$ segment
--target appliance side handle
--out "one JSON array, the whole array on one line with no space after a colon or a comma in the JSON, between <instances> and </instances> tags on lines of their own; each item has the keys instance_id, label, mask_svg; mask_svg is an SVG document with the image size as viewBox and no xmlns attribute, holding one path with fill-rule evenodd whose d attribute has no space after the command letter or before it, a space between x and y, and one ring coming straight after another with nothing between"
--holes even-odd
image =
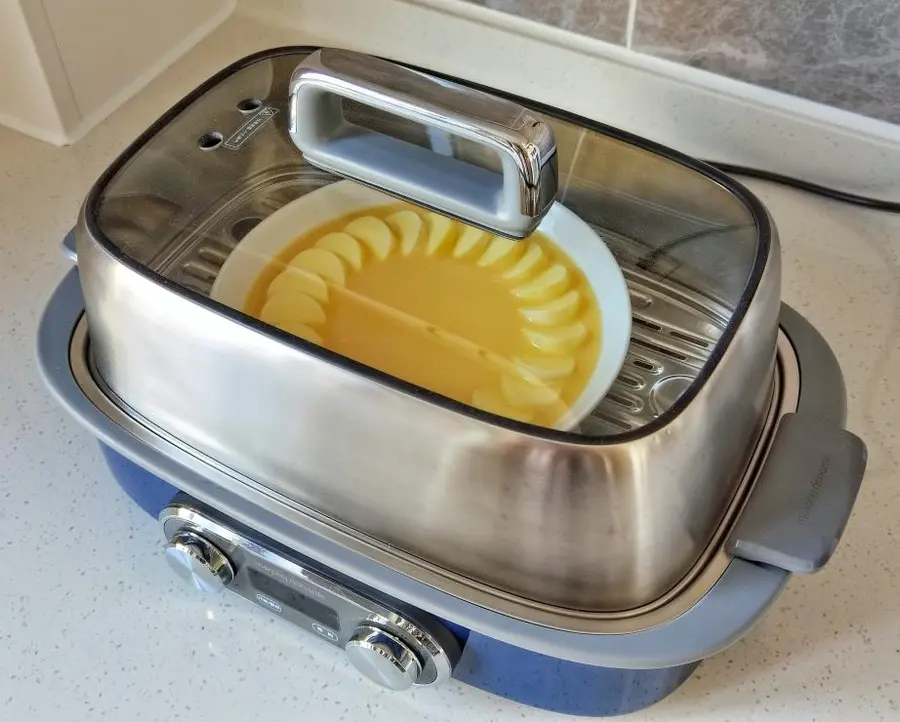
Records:
<instances>
[{"instance_id":1,"label":"appliance side handle","mask_svg":"<svg viewBox=\"0 0 900 722\"><path fill-rule=\"evenodd\" d=\"M74 263L77 263L76 236L74 226L65 236L61 244L64 255Z\"/></svg>"},{"instance_id":2,"label":"appliance side handle","mask_svg":"<svg viewBox=\"0 0 900 722\"><path fill-rule=\"evenodd\" d=\"M801 390L796 414L786 415L780 423L768 457L746 504L726 543L726 549L734 556L755 562L772 565L791 572L813 572L821 568L831 557L847 523L866 467L867 451L863 440L843 428L846 418L846 390L838 360L822 335L801 315L783 303L779 320L797 355L801 379Z\"/></svg>"},{"instance_id":3,"label":"appliance side handle","mask_svg":"<svg viewBox=\"0 0 900 722\"><path fill-rule=\"evenodd\" d=\"M834 425L831 421L804 414L789 414L782 418L765 464L747 502L726 543L726 550L732 555L749 561L771 565L791 572L806 573L819 571L831 557L846 526L861 484L866 465L867 453L865 445L859 437Z\"/></svg>"}]
</instances>

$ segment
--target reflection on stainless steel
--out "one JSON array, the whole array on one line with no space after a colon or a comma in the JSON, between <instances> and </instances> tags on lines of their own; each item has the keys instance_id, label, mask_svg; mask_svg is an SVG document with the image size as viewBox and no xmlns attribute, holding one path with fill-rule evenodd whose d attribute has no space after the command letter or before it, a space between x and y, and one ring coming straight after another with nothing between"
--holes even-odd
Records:
<instances>
[{"instance_id":1,"label":"reflection on stainless steel","mask_svg":"<svg viewBox=\"0 0 900 722\"><path fill-rule=\"evenodd\" d=\"M298 66L290 82L291 138L311 164L370 185L509 237L522 238L532 233L555 200L557 191L556 147L551 126L520 105L483 92L434 78L389 62L361 54L327 48L314 52ZM447 134L445 152L433 152L399 138L347 120L343 99L426 128L429 133ZM497 157L494 169L473 164L453 151L453 139L462 139Z\"/></svg>"},{"instance_id":2,"label":"reflection on stainless steel","mask_svg":"<svg viewBox=\"0 0 900 722\"><path fill-rule=\"evenodd\" d=\"M85 395L107 418L149 446L226 490L300 527L311 531L425 583L489 609L544 626L588 633L624 633L652 628L675 618L695 604L710 590L732 559L723 549L722 542L744 502L765 459L775 429L781 416L797 410L800 390L800 367L791 343L783 333L779 334L777 372L770 406L763 425L764 430L724 515L709 544L686 575L667 593L650 603L621 612L584 611L544 604L494 588L429 563L398 548L381 542L285 497L273 494L261 484L222 465L214 459L189 447L130 408L105 385L91 364L87 323L83 317L72 335L69 358L74 378ZM236 540L226 534L233 547ZM239 519L251 525L252 519Z\"/></svg>"},{"instance_id":3,"label":"reflection on stainless steel","mask_svg":"<svg viewBox=\"0 0 900 722\"><path fill-rule=\"evenodd\" d=\"M237 323L194 301L175 294L117 261L96 243L81 243L78 250L98 369L108 385L144 415L188 443L289 496L437 564L536 599L577 608L624 609L657 598L682 577L709 540L757 438L773 368L773 355L760 355L757 346L768 338L769 310L777 305L776 271L769 267L759 290L770 302L753 306L711 378L687 409L661 430L630 441L597 446L550 440L494 426L373 382L352 371L316 358L287 343Z\"/></svg>"},{"instance_id":4,"label":"reflection on stainless steel","mask_svg":"<svg viewBox=\"0 0 900 722\"><path fill-rule=\"evenodd\" d=\"M615 389L577 435L551 435L502 421L490 424L433 396L426 398L253 322L225 315L216 304L171 291L172 281L204 293L233 241L232 230L329 179L299 159L282 124L269 123L238 151L177 151L186 178L211 178L210 185L165 186L165 197L193 214L154 237L153 248L125 252L169 279L165 282L120 260L82 213L78 230L78 255L97 371L111 390L145 419L192 448L281 495L452 575L537 603L593 612L629 611L664 597L696 565L721 525L763 432L774 376L781 273L777 238L766 247L769 220L719 181L635 145L546 116L558 139L566 203L606 238L628 280L637 316L629 358ZM117 219L104 211L110 200L159 176L171 136L192 137L249 93L239 70L174 119L107 185L93 216L114 246L119 243ZM718 231L655 258L650 269L638 262L666 241L700 229ZM268 76L283 78L304 55L280 55ZM671 406L679 392L692 401L675 415Z\"/></svg>"}]
</instances>

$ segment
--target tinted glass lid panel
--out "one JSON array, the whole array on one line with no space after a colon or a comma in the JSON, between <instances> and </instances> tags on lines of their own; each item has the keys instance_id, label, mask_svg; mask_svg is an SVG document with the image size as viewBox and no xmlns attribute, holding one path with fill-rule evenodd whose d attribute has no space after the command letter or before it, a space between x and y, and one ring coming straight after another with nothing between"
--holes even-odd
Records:
<instances>
[{"instance_id":1,"label":"tinted glass lid panel","mask_svg":"<svg viewBox=\"0 0 900 722\"><path fill-rule=\"evenodd\" d=\"M644 148L529 107L529 124L548 129L553 144L542 146L544 166L554 169L555 201L543 210L537 229L519 240L479 218L381 191L314 166L299 152L289 131L291 76L306 54L292 53L253 62L218 82L145 141L105 187L94 210L98 227L110 242L139 263L169 280L262 322L261 332L286 334L301 349L407 391L426 389L435 403L450 403L457 412L529 423L534 434L547 427L595 439L637 429L661 415L697 381L738 308L751 292L747 283L760 259L756 221L744 203L711 177ZM483 201L499 177L498 195L508 190L508 159L477 137L418 117L406 117L356 97L342 97L328 107L343 129L341 140L366 138L365 148L406 148L423 163L460 170L462 200L473 186Z\"/></svg>"}]
</instances>

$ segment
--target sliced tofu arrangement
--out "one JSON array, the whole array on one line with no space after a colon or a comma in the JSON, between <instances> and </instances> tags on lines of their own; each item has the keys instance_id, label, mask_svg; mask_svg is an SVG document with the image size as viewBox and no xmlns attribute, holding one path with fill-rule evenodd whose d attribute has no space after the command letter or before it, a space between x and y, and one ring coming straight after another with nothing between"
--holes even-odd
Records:
<instances>
[{"instance_id":1,"label":"sliced tofu arrangement","mask_svg":"<svg viewBox=\"0 0 900 722\"><path fill-rule=\"evenodd\" d=\"M517 308L521 346L513 355L498 357L496 350L481 350L482 363L493 364L495 382L488 387L471 389L469 403L480 409L522 422L562 415L566 409L562 393L583 361L576 353L599 328L591 328L590 318L600 319L591 290L577 280L578 272L564 257L533 238L514 242L432 212L411 207L385 214L374 208L370 214L355 217L338 230L324 233L292 258L270 284L259 317L267 323L319 345L328 346L328 307L335 294L346 293L352 274L365 274L369 266L397 256L435 258L471 266L503 283ZM458 335L458 351L472 354L472 343ZM414 317L415 308L395 309ZM585 312L593 304L594 314Z\"/></svg>"}]
</instances>

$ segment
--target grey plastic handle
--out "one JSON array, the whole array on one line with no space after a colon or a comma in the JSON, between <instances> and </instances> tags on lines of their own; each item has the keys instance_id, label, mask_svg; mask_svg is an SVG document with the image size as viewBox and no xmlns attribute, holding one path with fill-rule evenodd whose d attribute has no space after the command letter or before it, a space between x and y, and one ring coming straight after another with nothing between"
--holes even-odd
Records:
<instances>
[{"instance_id":1,"label":"grey plastic handle","mask_svg":"<svg viewBox=\"0 0 900 722\"><path fill-rule=\"evenodd\" d=\"M786 414L782 418L763 468L747 502L726 543L726 550L734 556L750 561L772 565L791 572L816 572L830 559L846 526L865 471L867 452L864 442L852 433L836 426L834 422L808 414Z\"/></svg>"},{"instance_id":2,"label":"grey plastic handle","mask_svg":"<svg viewBox=\"0 0 900 722\"><path fill-rule=\"evenodd\" d=\"M72 261L77 263L77 254L76 245L75 228L72 228L65 236L62 242L62 247L64 255Z\"/></svg>"},{"instance_id":3,"label":"grey plastic handle","mask_svg":"<svg viewBox=\"0 0 900 722\"><path fill-rule=\"evenodd\" d=\"M295 69L290 85L290 136L308 162L322 169L354 179L508 237L523 238L532 232L552 205L557 191L556 145L551 127L515 103L363 54L326 48L314 52ZM344 98L424 127L432 138L431 149L352 123L344 116ZM452 138L464 139L497 162L475 164L455 155Z\"/></svg>"}]
</instances>

